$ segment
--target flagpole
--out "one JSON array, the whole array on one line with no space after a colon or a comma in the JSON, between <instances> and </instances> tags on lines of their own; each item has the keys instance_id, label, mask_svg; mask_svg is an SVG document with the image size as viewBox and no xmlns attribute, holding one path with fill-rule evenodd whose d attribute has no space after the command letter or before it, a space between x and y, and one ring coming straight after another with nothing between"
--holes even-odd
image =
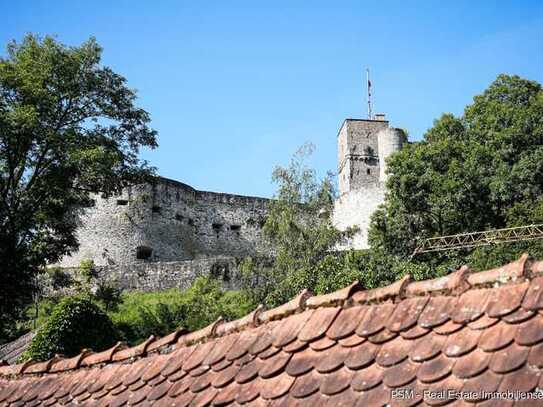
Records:
<instances>
[{"instance_id":1,"label":"flagpole","mask_svg":"<svg viewBox=\"0 0 543 407\"><path fill-rule=\"evenodd\" d=\"M368 119L372 120L372 114L371 95L371 85L369 68L366 69L367 77L367 86L368 114Z\"/></svg>"}]
</instances>

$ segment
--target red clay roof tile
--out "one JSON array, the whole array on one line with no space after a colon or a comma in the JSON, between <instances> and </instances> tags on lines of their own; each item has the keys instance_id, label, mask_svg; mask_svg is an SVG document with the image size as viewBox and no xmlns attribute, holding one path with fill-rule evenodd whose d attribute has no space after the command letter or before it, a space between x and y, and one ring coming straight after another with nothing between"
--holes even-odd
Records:
<instances>
[{"instance_id":1,"label":"red clay roof tile","mask_svg":"<svg viewBox=\"0 0 543 407\"><path fill-rule=\"evenodd\" d=\"M181 406L198 404L269 406L375 406L440 405L445 404L470 405L479 400L421 399L424 390L459 389L466 391L520 390L529 391L543 381L543 315L542 282L543 264L524 256L519 261L478 275L465 268L443 278L422 282L411 282L408 276L390 286L362 292L357 283L329 295L313 297L306 290L289 303L269 311L259 309L239 320L225 323L219 320L199 331L189 334L178 331L159 339L152 338L139 346L123 350L120 345L96 354L85 352L73 358L0 367L0 405L21 406L55 405L66 403L108 407L127 405ZM412 398L392 398L392 389L417 391ZM492 400L492 407L499 405L498 401Z\"/></svg>"}]
</instances>

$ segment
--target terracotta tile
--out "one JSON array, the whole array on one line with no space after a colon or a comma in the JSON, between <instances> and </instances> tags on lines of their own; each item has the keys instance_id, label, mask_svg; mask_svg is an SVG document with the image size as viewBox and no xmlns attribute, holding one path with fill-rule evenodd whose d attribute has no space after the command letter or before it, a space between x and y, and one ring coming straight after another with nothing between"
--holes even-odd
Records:
<instances>
[{"instance_id":1,"label":"terracotta tile","mask_svg":"<svg viewBox=\"0 0 543 407\"><path fill-rule=\"evenodd\" d=\"M152 334L147 340L140 344L136 346L128 348L123 349L115 352L112 357L112 361L121 361L133 358L138 356L145 355L150 344L156 340L156 339Z\"/></svg>"},{"instance_id":2,"label":"terracotta tile","mask_svg":"<svg viewBox=\"0 0 543 407\"><path fill-rule=\"evenodd\" d=\"M312 371L296 378L292 387L290 391L291 396L298 398L305 398L319 390L322 379L322 375L315 371Z\"/></svg>"},{"instance_id":3,"label":"terracotta tile","mask_svg":"<svg viewBox=\"0 0 543 407\"><path fill-rule=\"evenodd\" d=\"M489 294L489 289L471 289L460 296L456 307L451 312L451 319L457 323L467 323L476 319L481 316L485 312L487 305Z\"/></svg>"},{"instance_id":4,"label":"terracotta tile","mask_svg":"<svg viewBox=\"0 0 543 407\"><path fill-rule=\"evenodd\" d=\"M173 386L173 384L167 381L163 381L163 382L155 386L153 386L152 390L148 393L147 399L150 401L154 401L158 400L166 395L171 387Z\"/></svg>"},{"instance_id":5,"label":"terracotta tile","mask_svg":"<svg viewBox=\"0 0 543 407\"><path fill-rule=\"evenodd\" d=\"M468 282L472 285L476 285L492 283L503 283L509 281L515 281L521 279L527 274L529 267L528 256L527 254L523 254L520 259L502 266L494 269L472 274L468 277Z\"/></svg>"},{"instance_id":6,"label":"terracotta tile","mask_svg":"<svg viewBox=\"0 0 543 407\"><path fill-rule=\"evenodd\" d=\"M483 350L487 352L492 352L500 349L505 347L511 343L514 339L517 329L517 325L512 325L502 322L501 322L485 330L480 337L478 346Z\"/></svg>"},{"instance_id":7,"label":"terracotta tile","mask_svg":"<svg viewBox=\"0 0 543 407\"><path fill-rule=\"evenodd\" d=\"M450 335L458 331L464 327L464 325L459 323L457 323L451 320L450 320L445 323L439 326L433 328L432 332L437 334L440 335Z\"/></svg>"},{"instance_id":8,"label":"terracotta tile","mask_svg":"<svg viewBox=\"0 0 543 407\"><path fill-rule=\"evenodd\" d=\"M274 338L272 344L277 347L282 347L293 341L297 338L298 334L309 320L315 311L309 310L298 314L293 315L286 319L281 321L275 328L272 333L272 335Z\"/></svg>"},{"instance_id":9,"label":"terracotta tile","mask_svg":"<svg viewBox=\"0 0 543 407\"><path fill-rule=\"evenodd\" d=\"M295 378L284 372L269 379L261 380L260 395L263 399L274 399L286 394L294 383Z\"/></svg>"},{"instance_id":10,"label":"terracotta tile","mask_svg":"<svg viewBox=\"0 0 543 407\"><path fill-rule=\"evenodd\" d=\"M226 405L232 403L237 397L240 391L241 387L239 384L234 381L224 388L220 390L213 400L213 405L220 406Z\"/></svg>"},{"instance_id":11,"label":"terracotta tile","mask_svg":"<svg viewBox=\"0 0 543 407\"><path fill-rule=\"evenodd\" d=\"M318 351L322 351L331 347L335 345L337 342L325 336L325 337L322 338L312 342L311 341L309 345L313 350Z\"/></svg>"},{"instance_id":12,"label":"terracotta tile","mask_svg":"<svg viewBox=\"0 0 543 407\"><path fill-rule=\"evenodd\" d=\"M519 308L518 310L508 315L502 317L501 320L511 324L517 324L525 321L533 317L536 313L535 311L524 310L523 308Z\"/></svg>"},{"instance_id":13,"label":"terracotta tile","mask_svg":"<svg viewBox=\"0 0 543 407\"><path fill-rule=\"evenodd\" d=\"M307 322L299 333L298 338L303 341L311 341L316 339L322 336L327 330L332 323L339 312L341 308L337 307L338 308L320 308L315 310L311 317Z\"/></svg>"},{"instance_id":14,"label":"terracotta tile","mask_svg":"<svg viewBox=\"0 0 543 407\"><path fill-rule=\"evenodd\" d=\"M239 319L222 323L218 325L215 332L215 336L222 337L229 334L257 327L260 323L260 318L265 309L264 305L260 303L257 308L250 313Z\"/></svg>"},{"instance_id":15,"label":"terracotta tile","mask_svg":"<svg viewBox=\"0 0 543 407\"><path fill-rule=\"evenodd\" d=\"M400 334L402 338L412 340L417 339L431 332L431 330L426 328L422 328L420 325L415 325L415 326L405 331L402 331Z\"/></svg>"},{"instance_id":16,"label":"terracotta tile","mask_svg":"<svg viewBox=\"0 0 543 407\"><path fill-rule=\"evenodd\" d=\"M528 357L527 362L528 360L528 364L539 367L539 368L543 367L543 343L540 343L530 348Z\"/></svg>"},{"instance_id":17,"label":"terracotta tile","mask_svg":"<svg viewBox=\"0 0 543 407\"><path fill-rule=\"evenodd\" d=\"M232 365L228 367L215 374L212 381L212 385L217 388L226 386L229 383L234 380L235 377L240 370L239 366Z\"/></svg>"},{"instance_id":18,"label":"terracotta tile","mask_svg":"<svg viewBox=\"0 0 543 407\"><path fill-rule=\"evenodd\" d=\"M287 303L272 309L262 312L259 317L259 322L267 322L278 319L284 318L297 312L302 311L305 307L306 302L309 297L311 297L311 293L306 289L305 289L293 299Z\"/></svg>"},{"instance_id":19,"label":"terracotta tile","mask_svg":"<svg viewBox=\"0 0 543 407\"><path fill-rule=\"evenodd\" d=\"M270 346L269 348L259 354L258 355L259 358L264 360L269 358L275 355L282 350L281 349L273 346Z\"/></svg>"},{"instance_id":20,"label":"terracotta tile","mask_svg":"<svg viewBox=\"0 0 543 407\"><path fill-rule=\"evenodd\" d=\"M517 333L515 337L515 341L520 345L531 346L543 341L543 316L539 315L519 325Z\"/></svg>"},{"instance_id":21,"label":"terracotta tile","mask_svg":"<svg viewBox=\"0 0 543 407\"><path fill-rule=\"evenodd\" d=\"M167 380L171 382L175 382L187 376L188 372L181 370L180 370L176 372L167 377Z\"/></svg>"},{"instance_id":22,"label":"terracotta tile","mask_svg":"<svg viewBox=\"0 0 543 407\"><path fill-rule=\"evenodd\" d=\"M492 371L498 373L506 373L520 368L526 361L530 348L518 345L513 343L506 348L505 348L493 353L489 366Z\"/></svg>"},{"instance_id":23,"label":"terracotta tile","mask_svg":"<svg viewBox=\"0 0 543 407\"><path fill-rule=\"evenodd\" d=\"M400 389L390 390L391 395L389 403L390 407L411 407L420 404L422 400L422 396L423 392L416 380L415 380L410 383L401 387Z\"/></svg>"},{"instance_id":24,"label":"terracotta tile","mask_svg":"<svg viewBox=\"0 0 543 407\"><path fill-rule=\"evenodd\" d=\"M145 400L151 389L149 386L144 386L137 390L138 391L131 392L128 398L128 401L129 405L135 405Z\"/></svg>"},{"instance_id":25,"label":"terracotta tile","mask_svg":"<svg viewBox=\"0 0 543 407\"><path fill-rule=\"evenodd\" d=\"M529 287L526 293L522 303L522 308L526 310L531 310L535 311L543 309L543 277L536 277L531 280Z\"/></svg>"},{"instance_id":26,"label":"terracotta tile","mask_svg":"<svg viewBox=\"0 0 543 407\"><path fill-rule=\"evenodd\" d=\"M467 325L470 329L475 330L483 330L488 328L494 325L500 321L498 318L492 318L484 314L475 320L468 323Z\"/></svg>"},{"instance_id":27,"label":"terracotta tile","mask_svg":"<svg viewBox=\"0 0 543 407\"><path fill-rule=\"evenodd\" d=\"M480 337L482 332L480 331L472 330L468 328L465 328L449 336L445 345L443 349L444 354L450 357L456 357L461 356L467 353L476 348Z\"/></svg>"},{"instance_id":28,"label":"terracotta tile","mask_svg":"<svg viewBox=\"0 0 543 407\"><path fill-rule=\"evenodd\" d=\"M434 357L440 353L445 345L448 337L440 335L429 334L417 340L412 349L410 353L410 360L417 362L422 362L430 359Z\"/></svg>"},{"instance_id":29,"label":"terracotta tile","mask_svg":"<svg viewBox=\"0 0 543 407\"><path fill-rule=\"evenodd\" d=\"M234 360L239 358L246 354L249 350L251 346L255 343L258 338L258 332L254 330L248 330L241 333L238 339L235 343L226 354L226 360Z\"/></svg>"},{"instance_id":30,"label":"terracotta tile","mask_svg":"<svg viewBox=\"0 0 543 407\"><path fill-rule=\"evenodd\" d=\"M282 348L283 351L289 353L293 353L301 350L308 346L308 342L301 341L297 339Z\"/></svg>"},{"instance_id":31,"label":"terracotta tile","mask_svg":"<svg viewBox=\"0 0 543 407\"><path fill-rule=\"evenodd\" d=\"M451 375L446 378L440 381L429 384L425 389L427 393L423 393L424 402L428 405L433 406L439 406L449 404L456 400L450 398L448 393L450 390L455 391L460 391L463 386L463 381Z\"/></svg>"},{"instance_id":32,"label":"terracotta tile","mask_svg":"<svg viewBox=\"0 0 543 407\"><path fill-rule=\"evenodd\" d=\"M186 392L175 398L175 406L178 407L185 407L189 406L191 402L192 402L196 395L195 393L190 392Z\"/></svg>"},{"instance_id":33,"label":"terracotta tile","mask_svg":"<svg viewBox=\"0 0 543 407\"><path fill-rule=\"evenodd\" d=\"M475 397L472 398L471 401L480 401L483 395L481 391L492 392L496 391L502 378L502 376L493 372L489 370L483 371L483 373L464 381L464 384L461 390L467 393L472 393Z\"/></svg>"},{"instance_id":34,"label":"terracotta tile","mask_svg":"<svg viewBox=\"0 0 543 407\"><path fill-rule=\"evenodd\" d=\"M236 382L241 384L248 382L258 376L260 370L264 363L261 359L255 358L250 362L243 366L237 374L235 378Z\"/></svg>"},{"instance_id":35,"label":"terracotta tile","mask_svg":"<svg viewBox=\"0 0 543 407\"><path fill-rule=\"evenodd\" d=\"M450 314L456 304L457 298L455 297L440 296L430 298L424 309L418 319L418 325L424 328L432 328L440 325L446 322L450 319Z\"/></svg>"},{"instance_id":36,"label":"terracotta tile","mask_svg":"<svg viewBox=\"0 0 543 407\"><path fill-rule=\"evenodd\" d=\"M168 393L169 397L176 398L178 398L178 396L187 392L191 393L189 390L192 384L194 383L195 379L189 376L186 376L185 378L178 381L173 384Z\"/></svg>"},{"instance_id":37,"label":"terracotta tile","mask_svg":"<svg viewBox=\"0 0 543 407\"><path fill-rule=\"evenodd\" d=\"M206 356L202 362L202 364L207 365L212 365L218 362L224 358L226 354L237 341L239 337L239 333L234 333L220 338L215 341L215 345L207 356Z\"/></svg>"},{"instance_id":38,"label":"terracotta tile","mask_svg":"<svg viewBox=\"0 0 543 407\"><path fill-rule=\"evenodd\" d=\"M186 358L183 364L183 370L189 371L199 366L203 361L210 353L215 345L215 341L210 341L205 343L196 345L194 350L191 355Z\"/></svg>"},{"instance_id":39,"label":"terracotta tile","mask_svg":"<svg viewBox=\"0 0 543 407\"><path fill-rule=\"evenodd\" d=\"M412 282L407 286L405 291L407 296L416 296L445 293L460 294L470 288L467 278L471 272L467 266L462 266L460 269L446 276L430 280L416 281Z\"/></svg>"},{"instance_id":40,"label":"terracotta tile","mask_svg":"<svg viewBox=\"0 0 543 407\"><path fill-rule=\"evenodd\" d=\"M425 383L429 383L441 380L450 374L452 370L455 363L455 359L446 356L441 354L436 357L421 364L417 372L417 376L420 381Z\"/></svg>"},{"instance_id":41,"label":"terracotta tile","mask_svg":"<svg viewBox=\"0 0 543 407\"><path fill-rule=\"evenodd\" d=\"M177 372L182 369L183 365L187 359L192 353L196 348L195 346L191 347L188 347L177 349L171 354L170 353L169 361L164 367L161 374L167 377Z\"/></svg>"},{"instance_id":42,"label":"terracotta tile","mask_svg":"<svg viewBox=\"0 0 543 407\"><path fill-rule=\"evenodd\" d=\"M313 369L318 361L322 356L317 352L313 351L310 347L304 350L304 351L294 354L286 366L285 371L291 376L298 376L303 374Z\"/></svg>"},{"instance_id":43,"label":"terracotta tile","mask_svg":"<svg viewBox=\"0 0 543 407\"><path fill-rule=\"evenodd\" d=\"M261 379L257 377L256 379L250 382L243 384L240 386L238 394L236 398L236 403L243 404L249 402L255 399L259 396L260 392L261 383Z\"/></svg>"},{"instance_id":44,"label":"terracotta tile","mask_svg":"<svg viewBox=\"0 0 543 407\"><path fill-rule=\"evenodd\" d=\"M398 332L406 330L416 325L420 314L424 309L428 301L429 297L417 297L413 298L405 299L398 303L386 324L387 329L393 332Z\"/></svg>"},{"instance_id":45,"label":"terracotta tile","mask_svg":"<svg viewBox=\"0 0 543 407\"><path fill-rule=\"evenodd\" d=\"M343 365L344 362L350 353L350 348L343 347L337 344L336 347L332 348L327 352L324 352L321 357L316 359L315 368L318 372L323 373L327 373L337 369L338 368Z\"/></svg>"},{"instance_id":46,"label":"terracotta tile","mask_svg":"<svg viewBox=\"0 0 543 407\"><path fill-rule=\"evenodd\" d=\"M215 373L211 373L200 375L202 376L195 377L193 382L191 383L190 387L190 391L194 393L197 393L207 388L211 385L211 381L215 378Z\"/></svg>"},{"instance_id":47,"label":"terracotta tile","mask_svg":"<svg viewBox=\"0 0 543 407\"><path fill-rule=\"evenodd\" d=\"M308 298L306 303L307 307L312 308L326 307L333 306L341 305L347 300L356 292L360 291L362 288L359 282L355 280L351 285L330 293L322 295L315 296Z\"/></svg>"},{"instance_id":48,"label":"terracotta tile","mask_svg":"<svg viewBox=\"0 0 543 407\"><path fill-rule=\"evenodd\" d=\"M387 329L385 329L367 338L371 343L378 344L382 344L389 341L393 339L399 335L397 332L392 332Z\"/></svg>"},{"instance_id":49,"label":"terracotta tile","mask_svg":"<svg viewBox=\"0 0 543 407\"><path fill-rule=\"evenodd\" d=\"M199 377L204 374L210 370L210 367L206 365L200 365L200 366L188 372L188 373L191 377L195 377L195 378ZM145 377L141 379L145 380Z\"/></svg>"},{"instance_id":50,"label":"terracotta tile","mask_svg":"<svg viewBox=\"0 0 543 407\"><path fill-rule=\"evenodd\" d=\"M347 337L353 334L356 328L358 327L368 308L367 306L356 306L346 309L342 309L326 333L326 337L336 340Z\"/></svg>"},{"instance_id":51,"label":"terracotta tile","mask_svg":"<svg viewBox=\"0 0 543 407\"><path fill-rule=\"evenodd\" d=\"M388 300L400 299L404 298L406 288L412 281L412 277L406 274L403 278L387 286L369 290L359 291L353 294L352 298L355 303L366 304L371 304L381 302Z\"/></svg>"},{"instance_id":52,"label":"terracotta tile","mask_svg":"<svg viewBox=\"0 0 543 407\"><path fill-rule=\"evenodd\" d=\"M168 365L170 359L168 355L158 355L149 359L149 367L142 376L141 379L147 382L159 375L164 368Z\"/></svg>"},{"instance_id":53,"label":"terracotta tile","mask_svg":"<svg viewBox=\"0 0 543 407\"><path fill-rule=\"evenodd\" d=\"M453 373L456 377L464 379L473 377L477 375L486 370L489 364L492 354L485 352L480 349L476 349L468 354L456 359L453 369Z\"/></svg>"},{"instance_id":54,"label":"terracotta tile","mask_svg":"<svg viewBox=\"0 0 543 407\"><path fill-rule=\"evenodd\" d=\"M356 391L367 391L377 386L382 382L385 371L376 364L372 364L372 365L360 370L355 371L351 383L352 388Z\"/></svg>"},{"instance_id":55,"label":"terracotta tile","mask_svg":"<svg viewBox=\"0 0 543 407\"><path fill-rule=\"evenodd\" d=\"M525 283L508 285L497 288L491 290L487 306L486 312L489 317L498 318L511 313L517 310L521 304L529 284L528 282L523 282Z\"/></svg>"},{"instance_id":56,"label":"terracotta tile","mask_svg":"<svg viewBox=\"0 0 543 407\"><path fill-rule=\"evenodd\" d=\"M380 331L384 328L388 320L394 309L394 304L390 303L386 303L379 305L375 305L369 308L362 319L356 331L357 335L364 337L368 337L375 334Z\"/></svg>"},{"instance_id":57,"label":"terracotta tile","mask_svg":"<svg viewBox=\"0 0 543 407\"><path fill-rule=\"evenodd\" d=\"M330 396L342 392L350 386L354 371L347 368L342 368L334 372L325 374L321 376L320 393Z\"/></svg>"},{"instance_id":58,"label":"terracotta tile","mask_svg":"<svg viewBox=\"0 0 543 407\"><path fill-rule=\"evenodd\" d=\"M406 340L400 337L392 341L386 343L382 345L376 357L376 362L382 367L388 367L400 363L408 357L409 352L414 345L414 341Z\"/></svg>"},{"instance_id":59,"label":"terracotta tile","mask_svg":"<svg viewBox=\"0 0 543 407\"><path fill-rule=\"evenodd\" d=\"M400 387L406 385L414 380L417 376L417 370L419 369L420 365L409 360L405 360L405 361L392 367L386 369L383 378L383 382L387 387L391 388L395 388Z\"/></svg>"},{"instance_id":60,"label":"terracotta tile","mask_svg":"<svg viewBox=\"0 0 543 407\"><path fill-rule=\"evenodd\" d=\"M353 334L349 336L338 340L338 342L341 346L346 347L353 347L358 345L366 341L367 339L368 338L361 337L356 334Z\"/></svg>"},{"instance_id":61,"label":"terracotta tile","mask_svg":"<svg viewBox=\"0 0 543 407\"><path fill-rule=\"evenodd\" d=\"M527 365L526 365L517 371L511 372L505 375L504 376L501 382L498 391L513 391L528 392L534 390L538 383L541 376L541 372L537 369L535 369Z\"/></svg>"},{"instance_id":62,"label":"terracotta tile","mask_svg":"<svg viewBox=\"0 0 543 407\"><path fill-rule=\"evenodd\" d=\"M229 361L225 359L224 359L219 362L218 362L211 366L211 368L214 372L218 372L232 365L233 365L233 361Z\"/></svg>"},{"instance_id":63,"label":"terracotta tile","mask_svg":"<svg viewBox=\"0 0 543 407\"><path fill-rule=\"evenodd\" d=\"M206 391L202 392L196 394L190 405L193 406L207 406L211 404L211 403L219 392L219 390L217 389L211 388Z\"/></svg>"},{"instance_id":64,"label":"terracotta tile","mask_svg":"<svg viewBox=\"0 0 543 407\"><path fill-rule=\"evenodd\" d=\"M268 378L277 374L284 370L287 365L291 359L292 354L282 352L276 354L269 359L266 359L266 362L264 363L259 371L259 376L263 378Z\"/></svg>"},{"instance_id":65,"label":"terracotta tile","mask_svg":"<svg viewBox=\"0 0 543 407\"><path fill-rule=\"evenodd\" d=\"M276 326L279 325L280 321L273 321L275 322L268 323L263 326L259 328L259 332L258 339L253 344L249 350L249 353L255 355L259 354L267 349L271 346L274 339L272 333Z\"/></svg>"},{"instance_id":66,"label":"terracotta tile","mask_svg":"<svg viewBox=\"0 0 543 407\"><path fill-rule=\"evenodd\" d=\"M356 403L359 394L350 388L348 388L340 393L333 395L328 398L324 404L325 407L354 407Z\"/></svg>"},{"instance_id":67,"label":"terracotta tile","mask_svg":"<svg viewBox=\"0 0 543 407\"><path fill-rule=\"evenodd\" d=\"M486 400L479 403L477 403L477 407L510 407L514 405L514 402L510 400L500 399L489 399L491 400Z\"/></svg>"},{"instance_id":68,"label":"terracotta tile","mask_svg":"<svg viewBox=\"0 0 543 407\"><path fill-rule=\"evenodd\" d=\"M376 355L380 347L368 342L366 342L351 348L349 354L344 363L347 367L354 370L363 368L373 363Z\"/></svg>"},{"instance_id":69,"label":"terracotta tile","mask_svg":"<svg viewBox=\"0 0 543 407\"><path fill-rule=\"evenodd\" d=\"M357 402L356 407L367 407L365 406L380 407L387 406L389 402L391 395L391 391L383 385L379 385L373 389L361 392Z\"/></svg>"}]
</instances>

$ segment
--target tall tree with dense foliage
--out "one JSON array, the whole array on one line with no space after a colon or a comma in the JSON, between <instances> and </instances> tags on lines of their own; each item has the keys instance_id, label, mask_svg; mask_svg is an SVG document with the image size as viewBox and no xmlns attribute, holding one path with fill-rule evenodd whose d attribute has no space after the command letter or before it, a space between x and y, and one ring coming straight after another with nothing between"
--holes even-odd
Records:
<instances>
[{"instance_id":1,"label":"tall tree with dense foliage","mask_svg":"<svg viewBox=\"0 0 543 407\"><path fill-rule=\"evenodd\" d=\"M443 235L543 222L543 90L539 83L515 76L501 75L482 94L475 97L473 103L467 107L460 118L447 113L437 120L421 142L410 144L389 159L386 202L373 216L370 232L371 247L404 257L408 256L416 246L418 239ZM446 259L456 262L478 261L495 253L494 249L484 248L471 253L463 252L426 256L425 260ZM535 254L542 250L540 241L498 248L510 256L518 256L518 250L529 250Z\"/></svg>"},{"instance_id":2,"label":"tall tree with dense foliage","mask_svg":"<svg viewBox=\"0 0 543 407\"><path fill-rule=\"evenodd\" d=\"M141 147L156 147L156 132L147 126L150 120L148 113L135 105L136 93L127 87L125 78L100 64L102 50L93 38L76 47L65 46L50 37L40 38L29 34L19 43L13 42L8 45L6 55L0 58L0 302L0 339L4 338L32 293L32 277L48 263L54 262L77 247L75 232L77 224L77 214L69 210L89 204L89 193L99 191L106 194L118 191L128 182L138 181L150 174L150 168L137 157Z\"/></svg>"}]
</instances>

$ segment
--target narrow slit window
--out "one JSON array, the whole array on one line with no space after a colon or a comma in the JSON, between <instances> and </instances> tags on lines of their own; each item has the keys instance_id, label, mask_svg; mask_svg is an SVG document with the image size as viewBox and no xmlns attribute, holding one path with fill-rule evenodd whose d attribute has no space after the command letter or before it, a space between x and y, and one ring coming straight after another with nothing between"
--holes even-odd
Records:
<instances>
[{"instance_id":1,"label":"narrow slit window","mask_svg":"<svg viewBox=\"0 0 543 407\"><path fill-rule=\"evenodd\" d=\"M117 199L116 203L117 203L118 206L124 206L128 205L128 200L122 199Z\"/></svg>"},{"instance_id":2,"label":"narrow slit window","mask_svg":"<svg viewBox=\"0 0 543 407\"><path fill-rule=\"evenodd\" d=\"M151 258L153 251L154 250L150 247L146 246L138 246L136 249L136 258L142 260L148 260Z\"/></svg>"}]
</instances>

